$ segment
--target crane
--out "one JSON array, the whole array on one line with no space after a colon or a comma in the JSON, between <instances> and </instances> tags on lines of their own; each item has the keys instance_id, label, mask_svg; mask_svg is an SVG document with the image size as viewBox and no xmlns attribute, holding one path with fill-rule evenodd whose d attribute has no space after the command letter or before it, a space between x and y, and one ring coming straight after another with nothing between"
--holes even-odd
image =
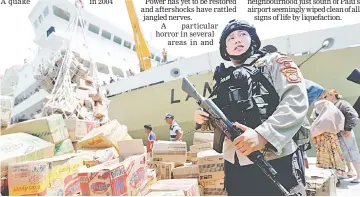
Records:
<instances>
[{"instance_id":1,"label":"crane","mask_svg":"<svg viewBox=\"0 0 360 197\"><path fill-rule=\"evenodd\" d=\"M140 28L139 22L137 17L133 2L133 0L125 0L125 1L129 16L133 31L134 38L136 51L139 60L140 66L140 71L142 72L147 70L151 68L151 54L148 47L146 40L145 40Z\"/></svg>"}]
</instances>

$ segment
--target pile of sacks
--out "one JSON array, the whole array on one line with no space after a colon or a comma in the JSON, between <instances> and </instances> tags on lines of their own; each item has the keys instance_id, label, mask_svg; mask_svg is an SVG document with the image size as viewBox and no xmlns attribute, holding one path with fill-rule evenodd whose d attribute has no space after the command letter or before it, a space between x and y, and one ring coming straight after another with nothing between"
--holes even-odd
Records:
<instances>
[{"instance_id":1,"label":"pile of sacks","mask_svg":"<svg viewBox=\"0 0 360 197\"><path fill-rule=\"evenodd\" d=\"M104 123L109 122L108 113L108 108L111 101L104 96L106 93L102 88L98 88L94 83L94 79L90 75L90 63L74 52L73 51L70 55L71 62L70 67L71 87L74 89L69 90L75 94L74 101L67 103L60 101L54 106L49 107L44 110L59 112L65 111L66 114L74 116L68 118L73 118L78 117L78 119L92 120ZM54 87L57 78L59 74L63 59L64 59L65 52L63 52L61 56L55 57L57 61L48 61L51 62L56 62L52 66L50 62L43 68L39 69L38 74L33 77L40 81L40 88L45 90L49 93L51 93ZM46 96L45 102L51 99L52 95ZM40 114L35 117L41 117ZM59 76L63 78L63 75ZM63 82L63 79L59 80Z\"/></svg>"}]
</instances>

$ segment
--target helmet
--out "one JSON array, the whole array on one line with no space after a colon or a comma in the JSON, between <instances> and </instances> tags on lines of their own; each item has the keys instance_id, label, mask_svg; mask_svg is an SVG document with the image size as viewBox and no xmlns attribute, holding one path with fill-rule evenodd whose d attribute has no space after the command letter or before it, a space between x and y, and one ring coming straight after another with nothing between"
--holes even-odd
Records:
<instances>
[{"instance_id":1,"label":"helmet","mask_svg":"<svg viewBox=\"0 0 360 197\"><path fill-rule=\"evenodd\" d=\"M240 60L244 60L249 57L249 56L260 48L261 44L261 42L256 32L256 30L254 26L250 25L247 21L234 19L234 20L229 21L229 22L224 29L221 35L219 43L220 45L220 53L222 58L227 61L230 61L230 57L234 59ZM231 55L228 54L226 50L226 40L227 36L235 30L244 30L248 32L251 38L251 43L249 49L244 54L235 56Z\"/></svg>"}]
</instances>

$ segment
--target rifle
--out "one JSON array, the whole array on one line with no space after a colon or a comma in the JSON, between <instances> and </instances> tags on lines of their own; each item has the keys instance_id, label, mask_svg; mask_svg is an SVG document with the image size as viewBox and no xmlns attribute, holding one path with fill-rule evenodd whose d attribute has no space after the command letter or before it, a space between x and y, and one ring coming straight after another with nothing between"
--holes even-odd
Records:
<instances>
[{"instance_id":1,"label":"rifle","mask_svg":"<svg viewBox=\"0 0 360 197\"><path fill-rule=\"evenodd\" d=\"M216 105L211 99L207 99L201 96L185 76L182 81L182 90L190 96L195 99L199 106L203 108L209 115L210 121L214 123L217 128L218 126L220 130L223 131L226 136L232 141L233 141L244 132L233 124ZM273 167L266 161L264 157L260 151L256 151L247 156L249 159L263 171L263 172L282 193L286 196L294 196L287 191L276 178L277 173Z\"/></svg>"}]
</instances>

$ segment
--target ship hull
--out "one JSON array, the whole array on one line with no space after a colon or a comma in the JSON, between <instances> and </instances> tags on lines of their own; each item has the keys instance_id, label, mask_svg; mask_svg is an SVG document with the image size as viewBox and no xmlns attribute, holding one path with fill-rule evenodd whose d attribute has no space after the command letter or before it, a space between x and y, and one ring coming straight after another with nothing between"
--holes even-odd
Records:
<instances>
[{"instance_id":1,"label":"ship hull","mask_svg":"<svg viewBox=\"0 0 360 197\"><path fill-rule=\"evenodd\" d=\"M184 139L188 145L192 143L195 124L193 120L194 112L198 107L192 98L187 98L187 96L181 89L181 79L177 79L172 81L128 92L114 96L110 98L111 102L109 110L109 115L111 119L116 119L122 124L128 125L129 134L135 138L141 138L146 139L143 127L144 124L151 124L159 140L169 140L169 127L164 120L164 114L169 113L174 114L176 120L183 129L185 134ZM334 88L338 90L350 103L354 104L360 95L360 86L345 79L360 62L360 47L355 47L338 50L329 51L316 54L311 59L301 66L301 70L305 78L314 81L318 83L327 89ZM214 73L208 72L204 74L196 74L188 77L190 81L194 84L198 91L208 96L211 91L214 84L212 78ZM309 55L292 57L294 61L299 64L309 57ZM360 135L357 135L358 141L360 144ZM360 131L359 125L356 129ZM310 114L311 108L308 114Z\"/></svg>"}]
</instances>

